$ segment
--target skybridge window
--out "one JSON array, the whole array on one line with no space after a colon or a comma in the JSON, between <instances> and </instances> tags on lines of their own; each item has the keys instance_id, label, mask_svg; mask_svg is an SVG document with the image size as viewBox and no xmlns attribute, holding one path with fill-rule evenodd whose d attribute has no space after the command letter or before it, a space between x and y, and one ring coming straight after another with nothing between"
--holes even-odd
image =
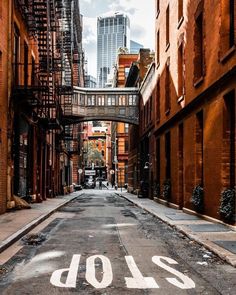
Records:
<instances>
[{"instance_id":1,"label":"skybridge window","mask_svg":"<svg viewBox=\"0 0 236 295\"><path fill-rule=\"evenodd\" d=\"M125 96L124 95L120 95L119 98L119 105L121 106L125 106L126 102L125 104Z\"/></svg>"},{"instance_id":2,"label":"skybridge window","mask_svg":"<svg viewBox=\"0 0 236 295\"><path fill-rule=\"evenodd\" d=\"M80 104L83 105L85 104L85 97L82 93L80 96Z\"/></svg>"},{"instance_id":3,"label":"skybridge window","mask_svg":"<svg viewBox=\"0 0 236 295\"><path fill-rule=\"evenodd\" d=\"M115 106L115 96L114 95L110 95L109 97L108 95L107 101L107 105L110 106Z\"/></svg>"},{"instance_id":4,"label":"skybridge window","mask_svg":"<svg viewBox=\"0 0 236 295\"><path fill-rule=\"evenodd\" d=\"M113 96L111 98L111 105L114 106L116 105L116 98L117 97Z\"/></svg>"},{"instance_id":5,"label":"skybridge window","mask_svg":"<svg viewBox=\"0 0 236 295\"><path fill-rule=\"evenodd\" d=\"M103 106L105 103L104 96L98 96L98 106Z\"/></svg>"},{"instance_id":6,"label":"skybridge window","mask_svg":"<svg viewBox=\"0 0 236 295\"><path fill-rule=\"evenodd\" d=\"M93 95L89 95L87 98L87 104L90 106L94 106L95 104L95 96Z\"/></svg>"},{"instance_id":7,"label":"skybridge window","mask_svg":"<svg viewBox=\"0 0 236 295\"><path fill-rule=\"evenodd\" d=\"M136 95L129 95L129 105L130 105L133 106L131 105L135 106L136 104Z\"/></svg>"}]
</instances>

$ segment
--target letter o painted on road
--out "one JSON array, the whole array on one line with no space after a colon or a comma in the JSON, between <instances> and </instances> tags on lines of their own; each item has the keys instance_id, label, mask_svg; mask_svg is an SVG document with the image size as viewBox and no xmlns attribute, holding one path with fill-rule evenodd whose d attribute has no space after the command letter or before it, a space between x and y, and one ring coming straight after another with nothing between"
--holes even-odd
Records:
<instances>
[{"instance_id":1,"label":"letter o painted on road","mask_svg":"<svg viewBox=\"0 0 236 295\"><path fill-rule=\"evenodd\" d=\"M91 284L94 287L98 289L107 287L112 283L113 277L112 269L110 261L108 258L102 255L95 255L88 258L87 257L86 266L86 275L85 275L87 282ZM100 259L102 263L103 269L103 276L101 282L100 282L96 279L96 275L95 262L96 259Z\"/></svg>"}]
</instances>

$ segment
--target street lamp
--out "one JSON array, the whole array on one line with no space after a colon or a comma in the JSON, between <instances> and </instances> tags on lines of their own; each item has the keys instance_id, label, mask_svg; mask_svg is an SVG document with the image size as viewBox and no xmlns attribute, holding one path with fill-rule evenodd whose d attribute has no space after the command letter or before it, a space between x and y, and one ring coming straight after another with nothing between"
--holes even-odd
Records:
<instances>
[{"instance_id":1,"label":"street lamp","mask_svg":"<svg viewBox=\"0 0 236 295\"><path fill-rule=\"evenodd\" d=\"M144 170L145 169L149 169L152 164L153 163L145 162Z\"/></svg>"}]
</instances>

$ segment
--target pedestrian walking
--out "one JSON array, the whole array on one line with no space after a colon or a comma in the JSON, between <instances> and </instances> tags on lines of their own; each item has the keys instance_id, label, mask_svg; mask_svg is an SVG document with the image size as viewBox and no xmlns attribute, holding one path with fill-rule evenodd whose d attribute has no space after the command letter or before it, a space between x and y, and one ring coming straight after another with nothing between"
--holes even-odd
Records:
<instances>
[{"instance_id":1,"label":"pedestrian walking","mask_svg":"<svg viewBox=\"0 0 236 295\"><path fill-rule=\"evenodd\" d=\"M99 189L102 189L102 180L99 180Z\"/></svg>"}]
</instances>

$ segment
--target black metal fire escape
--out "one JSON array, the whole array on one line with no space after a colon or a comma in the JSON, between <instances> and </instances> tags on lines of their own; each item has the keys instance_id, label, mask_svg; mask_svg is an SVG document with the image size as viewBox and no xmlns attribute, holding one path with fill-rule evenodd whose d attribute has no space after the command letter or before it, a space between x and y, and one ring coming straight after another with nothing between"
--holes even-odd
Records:
<instances>
[{"instance_id":1,"label":"black metal fire escape","mask_svg":"<svg viewBox=\"0 0 236 295\"><path fill-rule=\"evenodd\" d=\"M63 115L65 108L72 108L73 85L82 73L83 60L81 23L78 0L16 0L16 2L30 34L35 40L35 44L38 44L38 63L35 64L34 74L34 83L29 85L23 85L15 87L13 96L17 97L16 101L20 102L30 108L41 128L45 132L53 129L58 130L57 136L60 146L69 147L68 151L72 153L78 152L78 138L76 134L78 129L78 125L69 126L63 119Z\"/></svg>"}]
</instances>

